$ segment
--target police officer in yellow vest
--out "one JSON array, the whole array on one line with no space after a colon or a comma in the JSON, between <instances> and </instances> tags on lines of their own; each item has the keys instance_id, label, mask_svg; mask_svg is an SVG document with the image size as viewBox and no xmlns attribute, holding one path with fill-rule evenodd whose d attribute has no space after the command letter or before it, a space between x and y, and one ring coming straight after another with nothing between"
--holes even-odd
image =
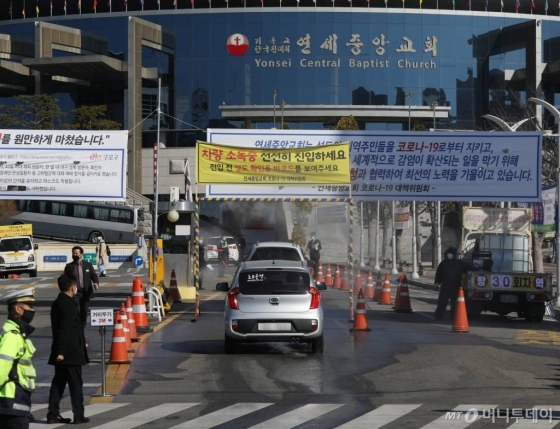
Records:
<instances>
[{"instance_id":1,"label":"police officer in yellow vest","mask_svg":"<svg viewBox=\"0 0 560 429\"><path fill-rule=\"evenodd\" d=\"M30 288L23 291L15 291L10 293L2 298L8 305L8 317L0 333L0 429L28 429L31 416L31 395L35 388L36 371L32 364L31 359L35 351L33 344L27 337L35 330L30 324L35 314L33 306L34 302L34 289Z\"/></svg>"}]
</instances>

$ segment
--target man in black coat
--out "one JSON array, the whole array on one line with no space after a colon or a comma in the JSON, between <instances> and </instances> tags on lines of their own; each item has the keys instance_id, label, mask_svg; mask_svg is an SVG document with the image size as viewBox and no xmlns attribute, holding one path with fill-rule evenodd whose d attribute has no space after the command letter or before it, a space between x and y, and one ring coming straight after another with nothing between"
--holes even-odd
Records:
<instances>
[{"instance_id":1,"label":"man in black coat","mask_svg":"<svg viewBox=\"0 0 560 429\"><path fill-rule=\"evenodd\" d=\"M320 252L322 249L321 241L316 238L315 232L311 232L311 240L307 244L306 248L309 252L309 258L312 262L314 271L313 276L315 278L317 277L320 259Z\"/></svg>"},{"instance_id":2,"label":"man in black coat","mask_svg":"<svg viewBox=\"0 0 560 429\"><path fill-rule=\"evenodd\" d=\"M438 266L435 277L435 283L440 285L437 307L435 311L435 320L439 320L443 319L447 306L449 300L451 300L451 315L452 321L454 316L456 307L459 288L462 284L463 278L463 274L468 271L468 265L457 258L457 249L453 247L449 247L444 254L445 259Z\"/></svg>"},{"instance_id":3,"label":"man in black coat","mask_svg":"<svg viewBox=\"0 0 560 429\"><path fill-rule=\"evenodd\" d=\"M72 249L72 257L73 261L65 266L64 275L73 277L77 280L78 291L75 298L79 303L79 311L83 329L86 327L90 300L93 296L95 291L99 288L99 278L92 264L83 260L83 255L84 251L82 247L78 246L74 246Z\"/></svg>"},{"instance_id":4,"label":"man in black coat","mask_svg":"<svg viewBox=\"0 0 560 429\"><path fill-rule=\"evenodd\" d=\"M53 340L48 365L54 365L55 371L50 390L47 423L70 423L69 419L61 418L59 407L66 385L68 383L74 419L73 424L86 423L90 421L84 414L84 406L82 372L82 367L89 362L82 323L78 308L79 304L74 298L78 290L77 280L72 276L62 275L57 279L60 293L52 305L50 315Z\"/></svg>"}]
</instances>

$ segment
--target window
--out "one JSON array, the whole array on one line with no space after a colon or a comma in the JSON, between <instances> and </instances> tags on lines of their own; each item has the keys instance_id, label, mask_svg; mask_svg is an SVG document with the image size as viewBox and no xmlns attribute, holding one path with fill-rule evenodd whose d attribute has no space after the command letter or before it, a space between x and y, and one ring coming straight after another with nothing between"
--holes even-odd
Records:
<instances>
[{"instance_id":1,"label":"window","mask_svg":"<svg viewBox=\"0 0 560 429\"><path fill-rule=\"evenodd\" d=\"M52 214L55 215L59 215L64 216L66 215L67 205L66 203L53 202L52 205Z\"/></svg>"},{"instance_id":2,"label":"window","mask_svg":"<svg viewBox=\"0 0 560 429\"><path fill-rule=\"evenodd\" d=\"M79 218L86 218L87 216L87 212L88 206L75 204L77 205L74 205L74 212L73 216Z\"/></svg>"},{"instance_id":3,"label":"window","mask_svg":"<svg viewBox=\"0 0 560 429\"><path fill-rule=\"evenodd\" d=\"M109 219L109 209L107 208L94 207L93 209L94 213L94 219L104 221L108 221Z\"/></svg>"}]
</instances>

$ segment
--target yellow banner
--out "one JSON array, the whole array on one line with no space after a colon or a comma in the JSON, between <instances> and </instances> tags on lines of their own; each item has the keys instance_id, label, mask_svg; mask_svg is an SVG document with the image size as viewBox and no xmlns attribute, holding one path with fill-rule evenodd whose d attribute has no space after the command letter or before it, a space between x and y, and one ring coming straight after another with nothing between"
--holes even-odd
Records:
<instances>
[{"instance_id":1,"label":"yellow banner","mask_svg":"<svg viewBox=\"0 0 560 429\"><path fill-rule=\"evenodd\" d=\"M202 184L238 184L269 185L273 184L286 185L309 185L342 184L348 185L350 181L350 163L349 142L345 143L305 148L283 149L265 149L224 146L198 141L197 146L197 183Z\"/></svg>"},{"instance_id":2,"label":"yellow banner","mask_svg":"<svg viewBox=\"0 0 560 429\"><path fill-rule=\"evenodd\" d=\"M32 224L18 224L16 225L0 226L0 238L6 237L21 236L32 236Z\"/></svg>"}]
</instances>

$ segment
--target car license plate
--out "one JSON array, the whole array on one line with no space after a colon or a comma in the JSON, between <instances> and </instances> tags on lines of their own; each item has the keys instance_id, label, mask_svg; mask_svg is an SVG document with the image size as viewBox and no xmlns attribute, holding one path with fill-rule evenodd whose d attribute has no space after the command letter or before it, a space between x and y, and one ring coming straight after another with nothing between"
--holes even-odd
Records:
<instances>
[{"instance_id":1,"label":"car license plate","mask_svg":"<svg viewBox=\"0 0 560 429\"><path fill-rule=\"evenodd\" d=\"M515 295L501 295L500 300L501 302L506 303L517 303L518 301L518 297Z\"/></svg>"},{"instance_id":2,"label":"car license plate","mask_svg":"<svg viewBox=\"0 0 560 429\"><path fill-rule=\"evenodd\" d=\"M289 323L259 323L258 326L258 330L261 331L290 331L291 329L291 324Z\"/></svg>"}]
</instances>

